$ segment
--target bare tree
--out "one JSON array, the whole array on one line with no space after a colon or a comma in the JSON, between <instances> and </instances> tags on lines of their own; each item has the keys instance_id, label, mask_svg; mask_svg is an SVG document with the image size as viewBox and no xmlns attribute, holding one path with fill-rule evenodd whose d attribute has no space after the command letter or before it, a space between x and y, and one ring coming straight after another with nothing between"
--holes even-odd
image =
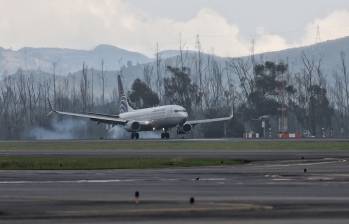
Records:
<instances>
[{"instance_id":1,"label":"bare tree","mask_svg":"<svg viewBox=\"0 0 349 224\"><path fill-rule=\"evenodd\" d=\"M94 108L94 69L91 69L91 105L93 111Z\"/></svg>"},{"instance_id":2,"label":"bare tree","mask_svg":"<svg viewBox=\"0 0 349 224\"><path fill-rule=\"evenodd\" d=\"M249 60L239 59L233 59L229 62L228 66L232 68L233 72L236 74L239 79L240 83L240 86L243 92L245 100L246 99L247 99L250 93L254 91L254 89L255 83L254 85L253 70L252 65Z\"/></svg>"},{"instance_id":3,"label":"bare tree","mask_svg":"<svg viewBox=\"0 0 349 224\"><path fill-rule=\"evenodd\" d=\"M104 61L102 58L101 63L101 72L100 77L102 84L102 105L106 104L105 103L105 82L104 67Z\"/></svg>"},{"instance_id":4,"label":"bare tree","mask_svg":"<svg viewBox=\"0 0 349 224\"><path fill-rule=\"evenodd\" d=\"M196 73L198 74L199 78L199 91L200 97L201 98L203 93L202 88L202 65L201 48L201 44L199 35L197 35L196 38L197 57L196 68ZM202 101L200 98L200 109L202 110L203 108Z\"/></svg>"},{"instance_id":5,"label":"bare tree","mask_svg":"<svg viewBox=\"0 0 349 224\"><path fill-rule=\"evenodd\" d=\"M143 76L144 80L148 87L152 88L152 80L153 68L150 64L146 64L145 66L144 64L143 71Z\"/></svg>"},{"instance_id":6,"label":"bare tree","mask_svg":"<svg viewBox=\"0 0 349 224\"><path fill-rule=\"evenodd\" d=\"M345 52L342 51L340 54L341 64L341 70L343 79L343 83L345 92L345 113L346 117L348 115L349 101L349 79L347 71L346 62L346 56Z\"/></svg>"},{"instance_id":7,"label":"bare tree","mask_svg":"<svg viewBox=\"0 0 349 224\"><path fill-rule=\"evenodd\" d=\"M157 91L161 102L162 96L162 84L161 67L161 59L159 51L159 46L157 42L156 45L156 76L157 78L156 83Z\"/></svg>"},{"instance_id":8,"label":"bare tree","mask_svg":"<svg viewBox=\"0 0 349 224\"><path fill-rule=\"evenodd\" d=\"M213 59L212 64L212 75L210 81L210 87L212 95L212 103L214 107L218 107L220 102L220 97L224 95L223 90L223 82L222 78L223 72L221 67L217 61Z\"/></svg>"},{"instance_id":9,"label":"bare tree","mask_svg":"<svg viewBox=\"0 0 349 224\"><path fill-rule=\"evenodd\" d=\"M55 62L52 63L53 73L53 95L54 95L53 99L54 97L53 102L55 108L56 106L56 98L57 100L56 95L56 67L57 63Z\"/></svg>"},{"instance_id":10,"label":"bare tree","mask_svg":"<svg viewBox=\"0 0 349 224\"><path fill-rule=\"evenodd\" d=\"M82 102L83 112L85 112L87 111L88 93L88 82L87 71L87 67L84 62L83 64L82 73L80 85L80 90Z\"/></svg>"}]
</instances>

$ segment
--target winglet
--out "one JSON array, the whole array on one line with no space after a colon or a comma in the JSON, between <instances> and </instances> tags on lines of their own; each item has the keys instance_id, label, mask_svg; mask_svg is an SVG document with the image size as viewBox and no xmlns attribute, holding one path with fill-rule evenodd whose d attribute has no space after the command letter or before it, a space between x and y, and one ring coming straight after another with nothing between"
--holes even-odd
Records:
<instances>
[{"instance_id":1,"label":"winglet","mask_svg":"<svg viewBox=\"0 0 349 224\"><path fill-rule=\"evenodd\" d=\"M231 115L228 117L231 119L233 119L234 115L234 109L232 107Z\"/></svg>"},{"instance_id":2,"label":"winglet","mask_svg":"<svg viewBox=\"0 0 349 224\"><path fill-rule=\"evenodd\" d=\"M48 116L52 115L51 114L56 112L52 106L50 100L48 99L47 98L48 102L50 111L49 112L47 115Z\"/></svg>"}]
</instances>

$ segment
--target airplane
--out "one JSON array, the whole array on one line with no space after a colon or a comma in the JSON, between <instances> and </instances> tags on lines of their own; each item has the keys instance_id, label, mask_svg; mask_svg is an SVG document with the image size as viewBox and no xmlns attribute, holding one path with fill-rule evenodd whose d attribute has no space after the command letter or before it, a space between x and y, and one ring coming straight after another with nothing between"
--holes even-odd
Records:
<instances>
[{"instance_id":1,"label":"airplane","mask_svg":"<svg viewBox=\"0 0 349 224\"><path fill-rule=\"evenodd\" d=\"M120 100L119 115L112 115L96 113L74 113L54 110L49 101L50 110L51 110L49 114L55 113L61 115L89 119L98 123L123 126L127 131L131 133L131 139L139 139L139 132L144 131L162 131L161 135L161 139L170 139L169 129L177 127L177 134L185 134L190 132L193 126L199 124L231 120L233 117L233 113L228 117L198 120L188 120L188 114L185 108L179 105L167 105L141 109L134 109L129 105L127 97L124 91L120 75L118 75L118 89Z\"/></svg>"}]
</instances>

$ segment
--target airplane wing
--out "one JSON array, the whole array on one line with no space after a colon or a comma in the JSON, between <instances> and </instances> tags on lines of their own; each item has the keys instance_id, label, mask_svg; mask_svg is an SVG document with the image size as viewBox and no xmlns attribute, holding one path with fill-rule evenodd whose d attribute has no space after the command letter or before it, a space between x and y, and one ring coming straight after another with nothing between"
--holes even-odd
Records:
<instances>
[{"instance_id":1,"label":"airplane wing","mask_svg":"<svg viewBox=\"0 0 349 224\"><path fill-rule=\"evenodd\" d=\"M109 115L100 114L90 113L86 114L82 113L76 113L66 112L54 110L49 101L50 110L49 115L53 113L69 116L83 118L87 118L93 121L95 121L101 123L113 124L120 125L125 125L128 121L124 119L119 118L119 116Z\"/></svg>"},{"instance_id":2,"label":"airplane wing","mask_svg":"<svg viewBox=\"0 0 349 224\"><path fill-rule=\"evenodd\" d=\"M87 118L93 121L95 121L101 123L113 124L122 125L126 124L129 121L120 118L117 116L111 116L88 113L90 114L75 113L58 111L57 111L53 110L52 112L57 114L70 116L82 118Z\"/></svg>"},{"instance_id":3,"label":"airplane wing","mask_svg":"<svg viewBox=\"0 0 349 224\"><path fill-rule=\"evenodd\" d=\"M186 123L194 126L194 125L207 123L216 122L231 120L233 117L233 113L228 117L217 118L209 119L195 120L187 121Z\"/></svg>"}]
</instances>

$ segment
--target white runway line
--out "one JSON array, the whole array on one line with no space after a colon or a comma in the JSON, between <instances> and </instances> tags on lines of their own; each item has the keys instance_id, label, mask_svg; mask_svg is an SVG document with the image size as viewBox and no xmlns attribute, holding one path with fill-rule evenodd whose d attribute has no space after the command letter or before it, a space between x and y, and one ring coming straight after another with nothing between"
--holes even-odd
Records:
<instances>
[{"instance_id":1,"label":"white runway line","mask_svg":"<svg viewBox=\"0 0 349 224\"><path fill-rule=\"evenodd\" d=\"M282 167L299 166L310 166L317 165L328 164L337 163L341 163L348 162L344 159L337 159L339 160L329 161L312 162L310 163L299 163L291 164L293 163L285 164L279 164L265 165L262 167Z\"/></svg>"},{"instance_id":2,"label":"white runway line","mask_svg":"<svg viewBox=\"0 0 349 224\"><path fill-rule=\"evenodd\" d=\"M126 182L147 181L171 182L176 181L193 181L197 179L178 179L174 178L168 179L160 178L158 179L109 179L89 180L57 180L39 181L41 180L35 181L0 181L0 184L42 184L63 183L74 183L78 184L83 183L109 183ZM203 178L198 180L202 181L225 181L228 179L224 178Z\"/></svg>"},{"instance_id":3,"label":"white runway line","mask_svg":"<svg viewBox=\"0 0 349 224\"><path fill-rule=\"evenodd\" d=\"M54 181L56 180L44 181L0 181L0 184L43 184L60 183L104 183L123 182L127 182L138 181L134 179L119 180L121 179L107 179L105 180L60 180Z\"/></svg>"}]
</instances>

